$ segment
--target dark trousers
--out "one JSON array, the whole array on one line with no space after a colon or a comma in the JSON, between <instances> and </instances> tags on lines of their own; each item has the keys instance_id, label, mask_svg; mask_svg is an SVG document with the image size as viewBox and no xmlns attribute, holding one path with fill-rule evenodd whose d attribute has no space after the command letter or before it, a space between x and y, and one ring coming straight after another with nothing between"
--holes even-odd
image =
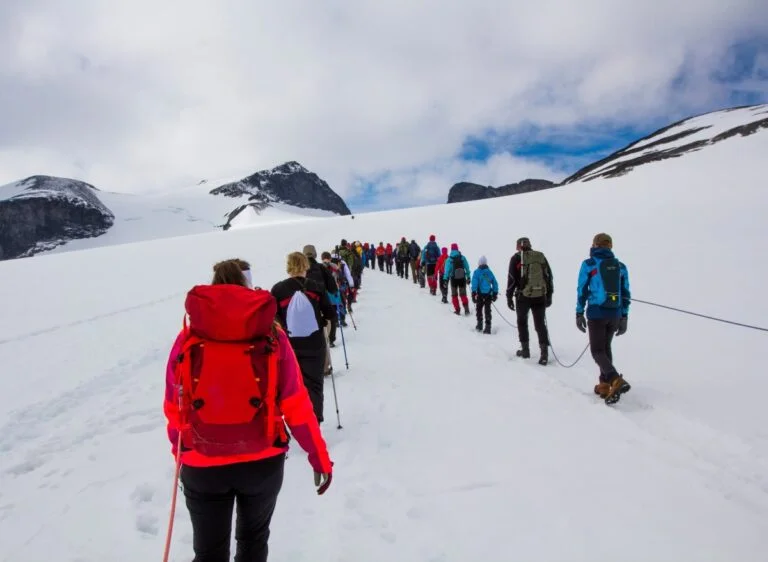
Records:
<instances>
[{"instance_id":1,"label":"dark trousers","mask_svg":"<svg viewBox=\"0 0 768 562\"><path fill-rule=\"evenodd\" d=\"M491 313L492 295L479 293L477 296L476 308L477 320L477 325L480 326L483 324L483 317L485 317L485 326L490 327L491 325Z\"/></svg>"},{"instance_id":2,"label":"dark trousers","mask_svg":"<svg viewBox=\"0 0 768 562\"><path fill-rule=\"evenodd\" d=\"M385 257L386 256L382 255L377 257L378 261L379 270L384 272Z\"/></svg>"},{"instance_id":3,"label":"dark trousers","mask_svg":"<svg viewBox=\"0 0 768 562\"><path fill-rule=\"evenodd\" d=\"M283 480L285 455L281 455L263 460L205 468L182 466L180 477L193 529L193 547L195 555L193 562L229 562L233 510L236 504L237 516L235 530L236 546L235 562L267 562L269 528Z\"/></svg>"},{"instance_id":4,"label":"dark trousers","mask_svg":"<svg viewBox=\"0 0 768 562\"><path fill-rule=\"evenodd\" d=\"M618 327L619 318L609 318L607 319L593 319L588 320L588 330L590 345L590 350L593 358L599 367L601 372L600 380L607 383L617 372L613 364L611 344Z\"/></svg>"},{"instance_id":5,"label":"dark trousers","mask_svg":"<svg viewBox=\"0 0 768 562\"><path fill-rule=\"evenodd\" d=\"M393 258L389 255L386 260L386 272L391 275L393 272Z\"/></svg>"},{"instance_id":6,"label":"dark trousers","mask_svg":"<svg viewBox=\"0 0 768 562\"><path fill-rule=\"evenodd\" d=\"M315 415L319 423L323 423L324 387L325 345L321 353L313 354L297 354L297 358L303 378L304 384L308 392L310 400L312 403Z\"/></svg>"},{"instance_id":7,"label":"dark trousers","mask_svg":"<svg viewBox=\"0 0 768 562\"><path fill-rule=\"evenodd\" d=\"M549 343L548 332L546 324L546 304L543 300L526 298L518 295L516 305L517 321L519 336L519 341L524 344L529 342L529 337L528 316L530 311L532 313L535 330L536 330L540 347L548 347Z\"/></svg>"}]
</instances>

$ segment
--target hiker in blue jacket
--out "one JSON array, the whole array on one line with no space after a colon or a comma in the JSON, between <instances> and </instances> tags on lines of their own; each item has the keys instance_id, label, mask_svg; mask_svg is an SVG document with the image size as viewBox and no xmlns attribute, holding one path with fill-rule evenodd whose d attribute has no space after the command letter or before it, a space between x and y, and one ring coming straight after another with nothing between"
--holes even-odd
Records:
<instances>
[{"instance_id":1,"label":"hiker in blue jacket","mask_svg":"<svg viewBox=\"0 0 768 562\"><path fill-rule=\"evenodd\" d=\"M497 300L499 290L499 286L495 276L488 266L486 256L481 256L478 262L478 267L473 274L471 284L472 300L476 305L477 323L476 328L477 332L482 330L484 334L491 334L491 303ZM485 317L485 325L483 330L483 314Z\"/></svg>"},{"instance_id":2,"label":"hiker in blue jacket","mask_svg":"<svg viewBox=\"0 0 768 562\"><path fill-rule=\"evenodd\" d=\"M449 281L451 286L452 302L455 314L460 316L459 297L464 308L465 315L470 315L469 304L467 294L467 281L470 277L470 268L466 259L459 251L458 244L454 243L451 246L451 251L445 265L445 272L443 277L445 281Z\"/></svg>"},{"instance_id":3,"label":"hiker in blue jacket","mask_svg":"<svg viewBox=\"0 0 768 562\"><path fill-rule=\"evenodd\" d=\"M428 243L427 243L422 251L421 258L421 266L426 269L426 275L431 295L435 296L437 293L437 283L436 272L437 262L441 254L440 246L437 244L435 235L431 235Z\"/></svg>"},{"instance_id":4,"label":"hiker in blue jacket","mask_svg":"<svg viewBox=\"0 0 768 562\"><path fill-rule=\"evenodd\" d=\"M576 315L576 325L579 330L586 333L588 329L592 357L600 368L599 382L594 390L608 405L617 402L622 394L628 392L631 387L614 366L611 345L613 337L623 335L627 330L629 308L631 299L629 279L627 267L616 258L612 250L612 239L608 234L600 233L594 237L589 259L582 263L578 279Z\"/></svg>"}]
</instances>

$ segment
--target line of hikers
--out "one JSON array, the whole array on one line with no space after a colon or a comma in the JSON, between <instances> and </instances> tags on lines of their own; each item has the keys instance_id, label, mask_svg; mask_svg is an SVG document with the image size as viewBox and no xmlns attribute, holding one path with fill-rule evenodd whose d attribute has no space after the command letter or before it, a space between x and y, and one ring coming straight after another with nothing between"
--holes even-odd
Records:
<instances>
[{"instance_id":1,"label":"line of hikers","mask_svg":"<svg viewBox=\"0 0 768 562\"><path fill-rule=\"evenodd\" d=\"M576 326L579 330L589 334L591 353L600 370L599 380L593 391L610 404L617 402L631 387L614 366L611 344L614 337L626 333L631 298L627 267L612 254L613 240L608 234L600 233L594 237L589 258L582 263L577 282ZM479 258L477 268L472 272L468 262L456 243L451 244L450 250L437 244L435 235L431 235L423 250L413 239L409 244L403 236L395 251L395 259L400 263L410 265L413 281L423 288L428 285L431 296L436 294L439 285L443 303L448 303L448 287L455 315L470 315L468 288L476 308L476 331L491 334L492 315L491 308L500 291L498 282L484 255ZM531 357L528 318L532 315L540 352L539 365L548 365L550 343L545 310L552 305L554 286L552 270L544 254L533 249L529 237L520 237L516 243L516 251L509 260L506 294L508 308L516 313L520 348L515 355L526 359ZM408 267L398 267L398 275L408 280ZM386 257L391 255L391 244L379 244L387 249Z\"/></svg>"},{"instance_id":2,"label":"line of hikers","mask_svg":"<svg viewBox=\"0 0 768 562\"><path fill-rule=\"evenodd\" d=\"M329 348L335 345L335 334L358 299L364 266L365 245L344 241L331 252L323 252L319 263L314 245L286 256L286 278L267 291L253 285L249 263L237 258L214 264L212 284L195 286L186 294L184 326L172 346L167 363L164 408L168 432L193 530L195 562L229 560L233 510L237 507L235 560L267 561L269 528L283 480L285 457L292 437L307 453L318 495L324 494L332 483L333 467L322 433L324 375L332 373ZM628 268L613 255L610 235L596 234L589 258L582 263L578 278L576 326L589 334L592 355L602 371L594 391L611 404L631 388L612 364L611 339L626 332L630 300ZM499 285L484 256L473 273L456 243L441 249L433 235L423 249L402 237L396 254L407 245L407 257L399 259L398 275L407 279L409 266L412 278L436 296L438 287L446 304L449 286L455 315L470 315L467 287L477 308L477 329L491 334L491 305L498 297ZM533 249L529 238L520 238L510 260L506 295L509 308L516 311L521 348L516 355L529 358L528 312L532 313L542 355L539 362L546 366L549 342L545 309L552 305L553 274L544 254Z\"/></svg>"}]
</instances>

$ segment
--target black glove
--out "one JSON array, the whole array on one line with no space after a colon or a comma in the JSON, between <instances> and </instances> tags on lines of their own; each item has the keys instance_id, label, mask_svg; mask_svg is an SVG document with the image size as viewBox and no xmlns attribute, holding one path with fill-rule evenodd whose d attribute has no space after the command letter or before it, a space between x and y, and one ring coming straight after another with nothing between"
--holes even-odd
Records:
<instances>
[{"instance_id":1,"label":"black glove","mask_svg":"<svg viewBox=\"0 0 768 562\"><path fill-rule=\"evenodd\" d=\"M578 329L584 333L586 333L587 322L583 313L577 313L576 318L576 324Z\"/></svg>"},{"instance_id":2,"label":"black glove","mask_svg":"<svg viewBox=\"0 0 768 562\"><path fill-rule=\"evenodd\" d=\"M548 293L546 299L546 307L549 308L552 304L552 294L550 293Z\"/></svg>"},{"instance_id":3,"label":"black glove","mask_svg":"<svg viewBox=\"0 0 768 562\"><path fill-rule=\"evenodd\" d=\"M493 293L492 296L492 301L494 302L496 301L498 297L498 293Z\"/></svg>"},{"instance_id":4,"label":"black glove","mask_svg":"<svg viewBox=\"0 0 768 562\"><path fill-rule=\"evenodd\" d=\"M616 333L617 337L622 335L626 333L628 325L628 317L626 316L622 316L619 322L618 329Z\"/></svg>"},{"instance_id":5,"label":"black glove","mask_svg":"<svg viewBox=\"0 0 768 562\"><path fill-rule=\"evenodd\" d=\"M472 292L471 297L473 303L477 303L477 294L476 292Z\"/></svg>"},{"instance_id":6,"label":"black glove","mask_svg":"<svg viewBox=\"0 0 768 562\"><path fill-rule=\"evenodd\" d=\"M508 295L507 297L507 301L508 307L510 310L515 311L515 306L514 299L512 295Z\"/></svg>"}]
</instances>

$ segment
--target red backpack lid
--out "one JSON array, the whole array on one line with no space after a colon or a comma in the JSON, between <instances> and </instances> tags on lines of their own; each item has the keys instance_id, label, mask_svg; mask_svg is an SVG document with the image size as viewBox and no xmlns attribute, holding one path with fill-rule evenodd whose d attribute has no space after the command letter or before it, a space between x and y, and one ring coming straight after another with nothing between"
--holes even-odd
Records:
<instances>
[{"instance_id":1,"label":"red backpack lid","mask_svg":"<svg viewBox=\"0 0 768 562\"><path fill-rule=\"evenodd\" d=\"M199 285L192 288L188 293L185 304L186 311L189 316L189 328L192 334L202 338L217 341L247 341L270 335L277 308L277 304L273 296L266 290L253 290L237 285Z\"/></svg>"}]
</instances>

